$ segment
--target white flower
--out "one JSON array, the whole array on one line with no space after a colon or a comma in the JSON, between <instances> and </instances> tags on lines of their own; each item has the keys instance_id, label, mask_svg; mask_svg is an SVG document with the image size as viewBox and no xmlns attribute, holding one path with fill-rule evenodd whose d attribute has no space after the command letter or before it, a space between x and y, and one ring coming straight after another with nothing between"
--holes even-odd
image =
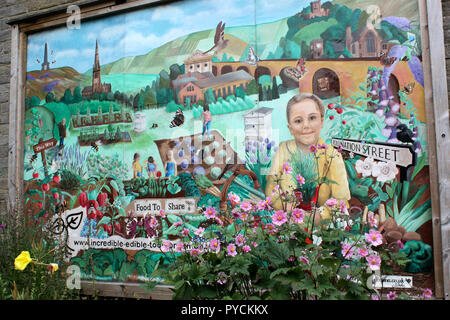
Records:
<instances>
[{"instance_id":1,"label":"white flower","mask_svg":"<svg viewBox=\"0 0 450 320\"><path fill-rule=\"evenodd\" d=\"M372 174L375 177L377 177L377 181L383 182L390 181L394 179L398 173L398 170L396 166L393 162L382 162L380 161L377 165L373 167Z\"/></svg>"},{"instance_id":2,"label":"white flower","mask_svg":"<svg viewBox=\"0 0 450 320\"><path fill-rule=\"evenodd\" d=\"M313 234L312 237L313 244L318 245L320 245L322 242L322 237L318 236L317 236Z\"/></svg>"},{"instance_id":3,"label":"white flower","mask_svg":"<svg viewBox=\"0 0 450 320\"><path fill-rule=\"evenodd\" d=\"M372 171L376 164L373 159L373 158L368 157L364 161L360 160L357 160L356 163L355 168L358 173L360 173L365 177L370 176L372 175Z\"/></svg>"}]
</instances>

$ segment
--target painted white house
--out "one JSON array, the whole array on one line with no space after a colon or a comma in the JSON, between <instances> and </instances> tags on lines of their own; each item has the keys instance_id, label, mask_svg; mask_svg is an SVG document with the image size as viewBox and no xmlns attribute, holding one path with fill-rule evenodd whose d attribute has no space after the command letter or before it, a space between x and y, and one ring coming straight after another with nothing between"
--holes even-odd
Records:
<instances>
[{"instance_id":1,"label":"painted white house","mask_svg":"<svg viewBox=\"0 0 450 320\"><path fill-rule=\"evenodd\" d=\"M261 107L244 115L245 137L245 145L250 141L256 141L259 137L272 139L272 116L273 108Z\"/></svg>"}]
</instances>

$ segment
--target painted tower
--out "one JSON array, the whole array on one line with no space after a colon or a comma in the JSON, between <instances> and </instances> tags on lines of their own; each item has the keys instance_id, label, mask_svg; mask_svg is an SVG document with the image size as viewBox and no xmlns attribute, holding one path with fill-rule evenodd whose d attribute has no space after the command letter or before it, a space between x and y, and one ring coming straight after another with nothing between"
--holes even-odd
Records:
<instances>
[{"instance_id":1,"label":"painted tower","mask_svg":"<svg viewBox=\"0 0 450 320\"><path fill-rule=\"evenodd\" d=\"M45 71L50 69L50 65L48 61L48 52L47 43L45 43L44 55L44 59L42 65L42 69L40 70Z\"/></svg>"},{"instance_id":2,"label":"painted tower","mask_svg":"<svg viewBox=\"0 0 450 320\"><path fill-rule=\"evenodd\" d=\"M102 92L101 77L101 73L99 60L98 45L98 41L96 40L95 58L94 63L92 77L92 92L96 92L100 93Z\"/></svg>"}]
</instances>

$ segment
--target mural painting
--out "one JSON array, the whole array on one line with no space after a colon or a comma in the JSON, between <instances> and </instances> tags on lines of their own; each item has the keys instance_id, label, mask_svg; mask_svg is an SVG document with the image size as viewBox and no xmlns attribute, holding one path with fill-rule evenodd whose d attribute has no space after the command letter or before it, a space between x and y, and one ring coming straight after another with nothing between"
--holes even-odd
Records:
<instances>
[{"instance_id":1,"label":"mural painting","mask_svg":"<svg viewBox=\"0 0 450 320\"><path fill-rule=\"evenodd\" d=\"M214 224L207 216L207 211L217 213L221 223L227 223L227 218L219 214L230 205L229 193L255 204L273 195L276 189L300 195L299 207L307 211L320 206L322 220L330 216L325 202L330 198L343 201L357 228L366 223L378 225L386 243L407 253L409 262L399 273L413 276L416 285L433 286L431 207L429 184L421 42L417 1L401 0L395 2L362 0L304 1L230 1L226 8L216 1L187 0L82 23L81 29L60 28L29 35L26 84L25 148L24 152L25 210L37 219L47 219L46 226L57 235L67 235L71 262L81 268L82 278L121 282L146 280L158 263L168 263L167 254L162 252L161 240L174 247L187 233L191 238L191 246L202 249L204 244L199 229L214 230ZM287 162L291 164L290 174L280 183L276 176ZM274 199L273 208L293 211ZM260 209L261 217L272 214Z\"/></svg>"}]
</instances>

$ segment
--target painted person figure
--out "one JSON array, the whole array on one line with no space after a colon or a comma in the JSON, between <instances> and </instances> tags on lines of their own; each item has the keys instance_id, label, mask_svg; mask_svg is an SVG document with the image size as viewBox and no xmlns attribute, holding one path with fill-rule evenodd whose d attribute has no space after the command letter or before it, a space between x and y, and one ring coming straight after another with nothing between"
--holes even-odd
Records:
<instances>
[{"instance_id":1,"label":"painted person figure","mask_svg":"<svg viewBox=\"0 0 450 320\"><path fill-rule=\"evenodd\" d=\"M203 108L204 111L202 113L200 119L204 120L203 121L203 126L202 135L203 137L206 131L209 138L210 134L210 126L212 118L211 112L209 110L209 106L207 105L206 104Z\"/></svg>"},{"instance_id":2,"label":"painted person figure","mask_svg":"<svg viewBox=\"0 0 450 320\"><path fill-rule=\"evenodd\" d=\"M139 153L135 153L134 155L133 162L132 167L133 165L133 177L134 179L142 177L143 175L142 167L140 163L140 157Z\"/></svg>"},{"instance_id":3,"label":"painted person figure","mask_svg":"<svg viewBox=\"0 0 450 320\"><path fill-rule=\"evenodd\" d=\"M59 134L60 140L59 147L62 148L64 147L64 140L66 136L66 120L64 117L60 123L58 123Z\"/></svg>"},{"instance_id":4,"label":"painted person figure","mask_svg":"<svg viewBox=\"0 0 450 320\"><path fill-rule=\"evenodd\" d=\"M144 166L146 166L146 170L147 170L149 178L154 177L152 178L156 178L156 175L157 165L152 156L151 156L146 160L144 162Z\"/></svg>"},{"instance_id":5,"label":"painted person figure","mask_svg":"<svg viewBox=\"0 0 450 320\"><path fill-rule=\"evenodd\" d=\"M322 208L316 216L316 223L322 219L330 218L330 209L323 204L330 198L338 200L343 200L348 208L348 200L350 200L350 193L345 165L341 155L334 147L325 144L319 136L324 123L325 107L320 98L313 94L301 93L291 98L287 103L286 112L289 131L295 139L281 142L273 158L266 185L265 195L273 198L272 202L275 210L282 210L282 203L278 194L274 189L292 194L298 189L298 178L293 174L282 173L278 186L275 180L285 168L285 163L291 163L291 167L298 167L299 162L305 158L311 157L314 161L314 175L319 178L325 178L335 183L321 183L320 187L314 186L314 198L317 206ZM294 205L290 203L286 208L288 212L292 211ZM311 174L309 172L305 172L301 175Z\"/></svg>"},{"instance_id":6,"label":"painted person figure","mask_svg":"<svg viewBox=\"0 0 450 320\"><path fill-rule=\"evenodd\" d=\"M166 174L165 172L165 177L176 176L177 174L177 167L176 162L174 156L174 151L175 145L176 145L174 141L170 141L168 147L169 145L169 148L166 154L165 168Z\"/></svg>"}]
</instances>

